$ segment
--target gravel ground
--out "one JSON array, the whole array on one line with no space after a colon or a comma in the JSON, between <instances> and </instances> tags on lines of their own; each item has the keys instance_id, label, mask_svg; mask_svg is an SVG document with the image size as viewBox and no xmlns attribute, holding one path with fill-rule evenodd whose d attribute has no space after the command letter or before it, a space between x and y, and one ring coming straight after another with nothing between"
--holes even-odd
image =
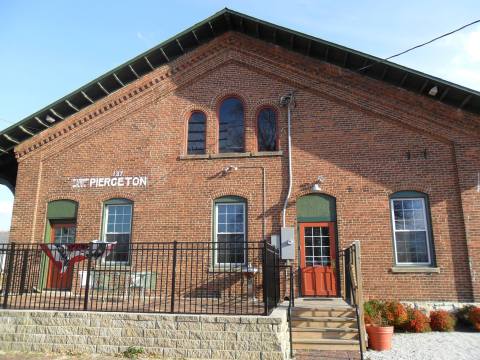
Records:
<instances>
[{"instance_id":1,"label":"gravel ground","mask_svg":"<svg viewBox=\"0 0 480 360\"><path fill-rule=\"evenodd\" d=\"M448 333L432 332L421 334L395 334L393 338L392 350L382 352L368 351L366 358L372 360L480 360L480 333L466 332L454 332Z\"/></svg>"}]
</instances>

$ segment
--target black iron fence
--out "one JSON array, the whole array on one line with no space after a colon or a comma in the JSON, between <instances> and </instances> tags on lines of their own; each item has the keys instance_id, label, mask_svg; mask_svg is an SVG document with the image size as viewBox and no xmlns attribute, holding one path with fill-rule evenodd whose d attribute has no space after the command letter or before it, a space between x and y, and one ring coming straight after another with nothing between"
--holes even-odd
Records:
<instances>
[{"instance_id":1,"label":"black iron fence","mask_svg":"<svg viewBox=\"0 0 480 360\"><path fill-rule=\"evenodd\" d=\"M248 243L176 242L160 243L135 243L123 248L123 253L116 253L96 259L88 256L82 261L64 261L64 267L57 266L39 244L11 244L0 246L0 254L5 256L4 270L0 279L0 303L7 309L69 310L208 314L268 315L280 300L282 288L287 288L281 280L283 275L279 268L279 255L276 249L266 242Z\"/></svg>"}]
</instances>

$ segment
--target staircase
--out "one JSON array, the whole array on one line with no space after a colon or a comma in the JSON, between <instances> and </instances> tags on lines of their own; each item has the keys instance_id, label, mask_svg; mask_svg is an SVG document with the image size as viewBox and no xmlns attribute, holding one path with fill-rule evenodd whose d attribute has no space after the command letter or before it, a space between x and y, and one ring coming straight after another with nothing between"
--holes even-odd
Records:
<instances>
[{"instance_id":1,"label":"staircase","mask_svg":"<svg viewBox=\"0 0 480 360\"><path fill-rule=\"evenodd\" d=\"M339 350L346 351L344 350L358 351L360 346L359 341L358 327L355 309L340 298L301 298L295 300L295 307L292 308L292 342L294 350L325 350L332 351Z\"/></svg>"}]
</instances>

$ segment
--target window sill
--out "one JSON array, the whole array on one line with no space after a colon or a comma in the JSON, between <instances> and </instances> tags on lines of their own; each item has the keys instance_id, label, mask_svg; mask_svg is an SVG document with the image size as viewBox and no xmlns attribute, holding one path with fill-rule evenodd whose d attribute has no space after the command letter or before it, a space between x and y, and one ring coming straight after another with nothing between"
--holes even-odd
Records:
<instances>
[{"instance_id":1,"label":"window sill","mask_svg":"<svg viewBox=\"0 0 480 360\"><path fill-rule=\"evenodd\" d=\"M229 266L218 266L212 267L211 265L208 269L208 273L240 273L249 274L249 275L253 274L253 275L258 273L258 269L255 270L257 271L246 271L246 269L245 265L232 265L231 267Z\"/></svg>"},{"instance_id":2,"label":"window sill","mask_svg":"<svg viewBox=\"0 0 480 360\"><path fill-rule=\"evenodd\" d=\"M178 159L181 160L206 160L232 158L238 158L261 157L274 157L283 156L283 151L274 151L270 152L254 152L232 153L221 153L211 154L189 155L180 155Z\"/></svg>"},{"instance_id":3,"label":"window sill","mask_svg":"<svg viewBox=\"0 0 480 360\"><path fill-rule=\"evenodd\" d=\"M408 266L410 267L404 266L406 267L399 266L395 266L391 268L391 272L394 273L440 273L440 268L438 267L418 266Z\"/></svg>"}]
</instances>

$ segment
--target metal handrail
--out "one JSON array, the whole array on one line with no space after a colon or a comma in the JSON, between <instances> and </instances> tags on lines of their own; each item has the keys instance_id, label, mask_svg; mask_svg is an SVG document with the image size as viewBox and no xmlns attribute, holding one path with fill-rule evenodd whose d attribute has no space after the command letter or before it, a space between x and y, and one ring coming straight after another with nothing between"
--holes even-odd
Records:
<instances>
[{"instance_id":1,"label":"metal handrail","mask_svg":"<svg viewBox=\"0 0 480 360\"><path fill-rule=\"evenodd\" d=\"M287 320L289 331L290 354L290 358L293 359L293 347L292 330L291 317L292 307L294 307L294 274L293 267L290 265L280 265L280 267L287 268L289 269L289 302L287 310Z\"/></svg>"},{"instance_id":2,"label":"metal handrail","mask_svg":"<svg viewBox=\"0 0 480 360\"><path fill-rule=\"evenodd\" d=\"M350 288L350 293L348 299L355 308L355 311L357 319L357 326L359 334L359 343L361 359L364 360L365 339L363 313L363 293L361 276L360 271L361 271L360 264L360 245L359 241L356 241L348 247L339 252L343 258L343 262L345 290L346 292L346 282L348 277L348 284ZM347 293L344 294L346 300Z\"/></svg>"}]
</instances>

